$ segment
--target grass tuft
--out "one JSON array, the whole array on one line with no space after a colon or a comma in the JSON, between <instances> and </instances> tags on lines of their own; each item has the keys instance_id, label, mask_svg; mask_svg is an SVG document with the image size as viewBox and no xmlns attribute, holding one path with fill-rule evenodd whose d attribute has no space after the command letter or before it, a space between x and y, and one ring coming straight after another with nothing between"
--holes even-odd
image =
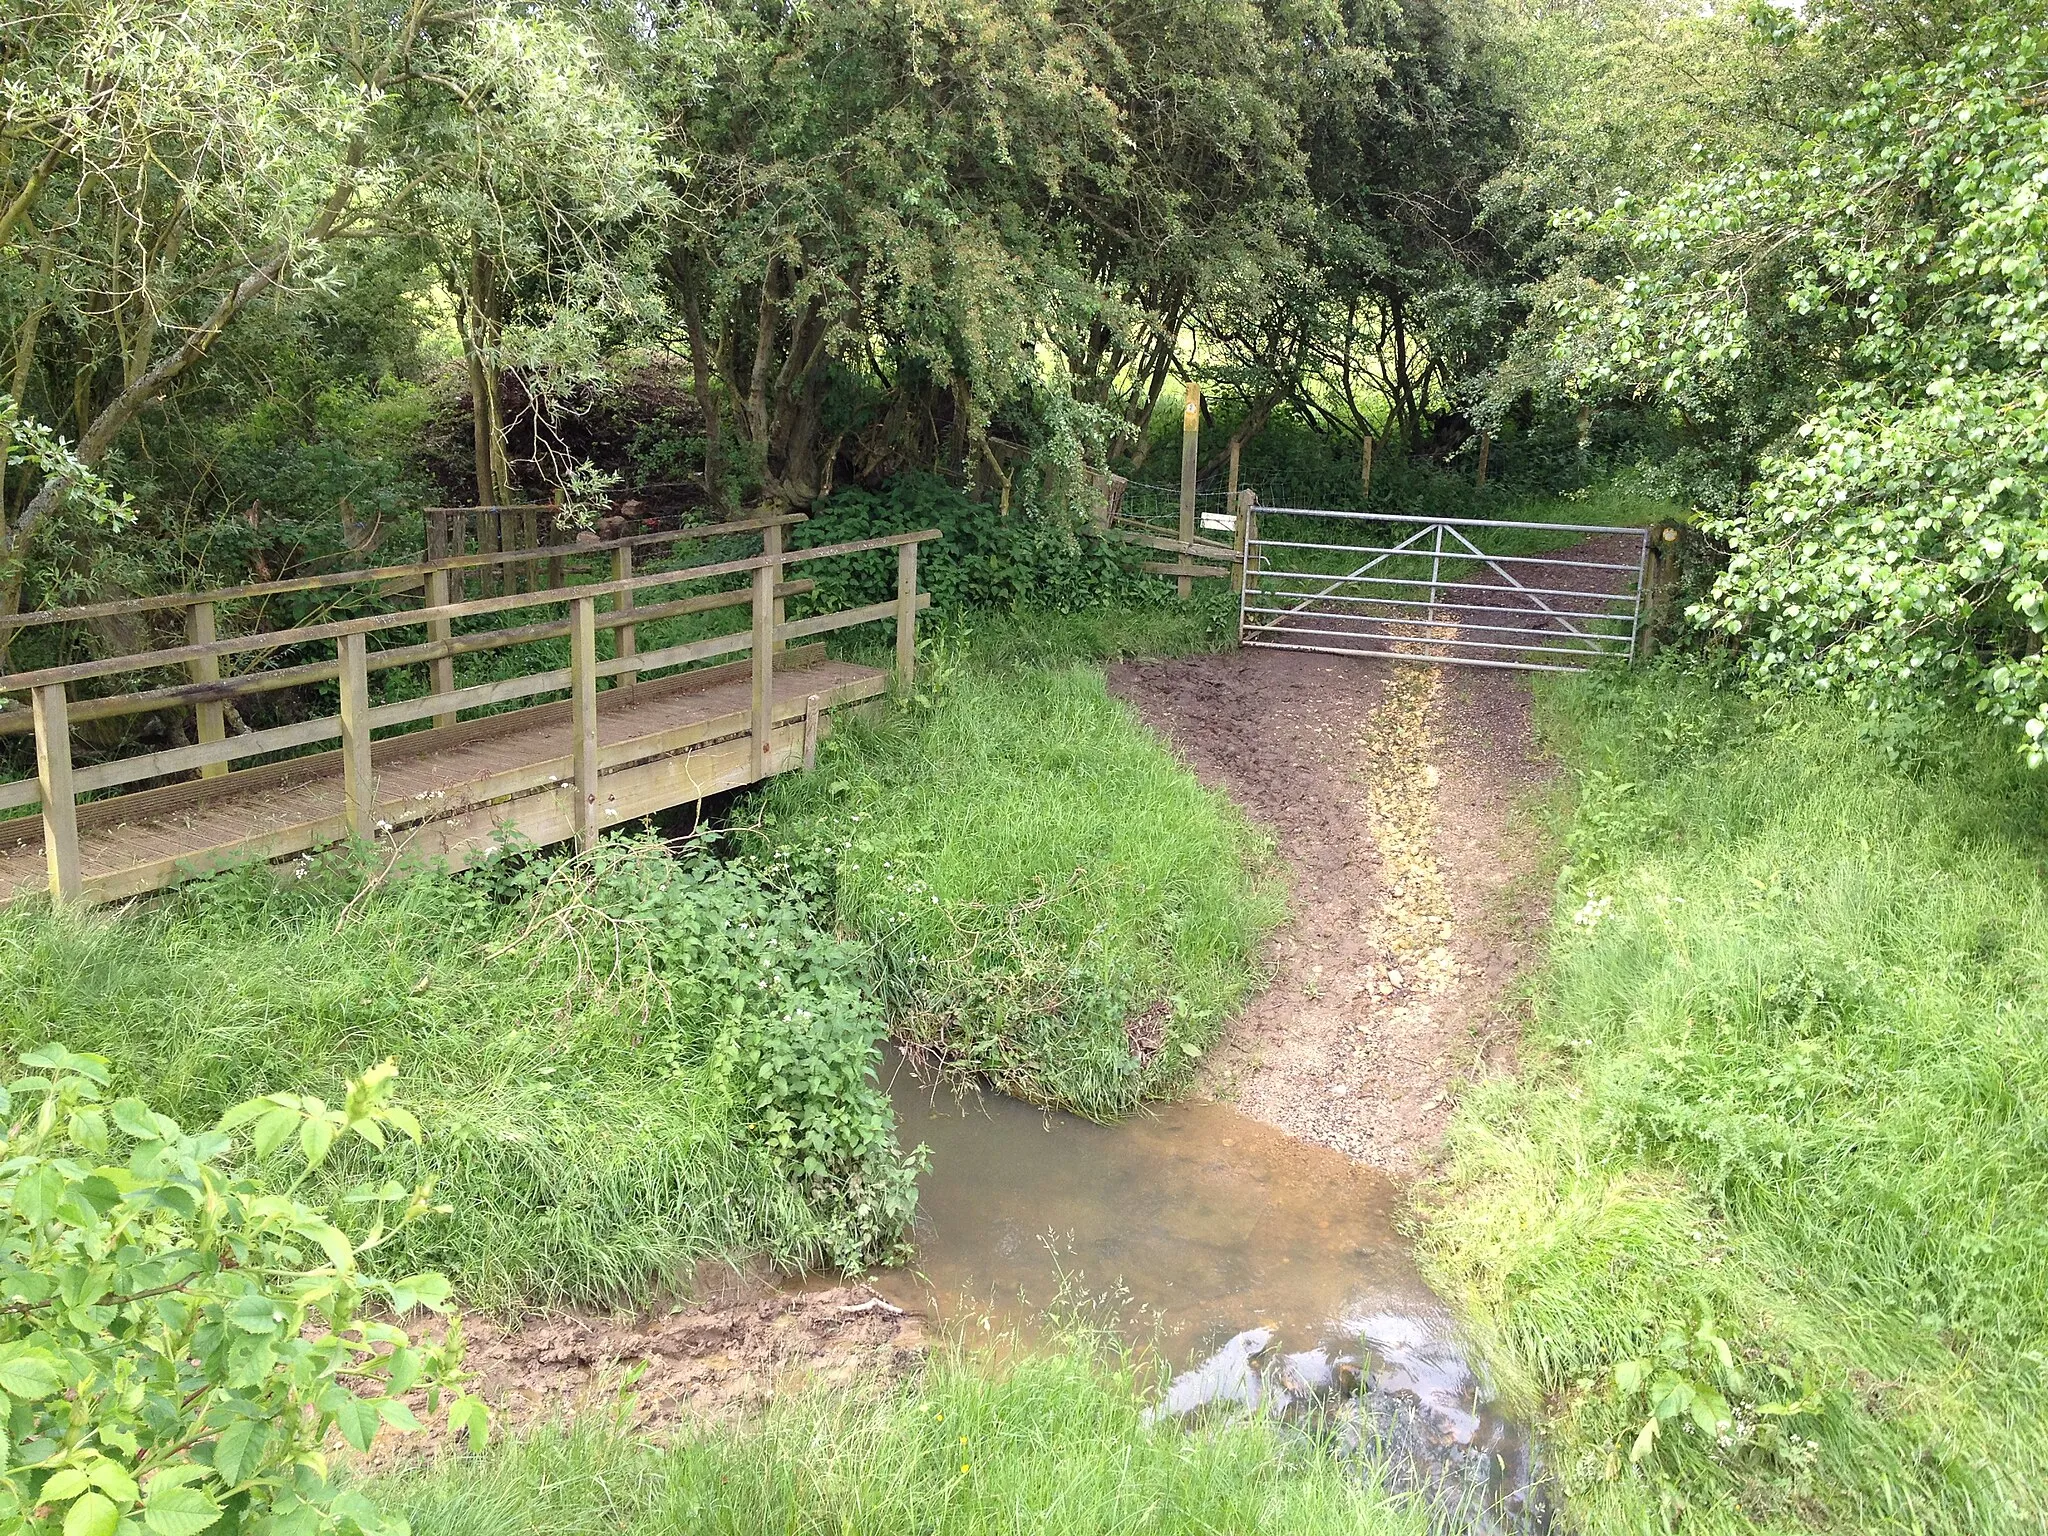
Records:
<instances>
[{"instance_id":1,"label":"grass tuft","mask_svg":"<svg viewBox=\"0 0 2048 1536\"><path fill-rule=\"evenodd\" d=\"M384 1479L368 1489L389 1512L406 1515L416 1536L490 1536L525 1531L567 1536L684 1532L697 1536L895 1536L908 1532L963 1536L1093 1536L1106 1531L1314 1533L1318 1536L1423 1536L1427 1520L1359 1481L1356 1472L1267 1424L1145 1427L1140 1418L1151 1377L1075 1346L1001 1364L952 1352L937 1359L902 1388L878 1393L817 1388L782 1395L758 1424L688 1436L656 1448L605 1426L541 1435Z\"/></svg>"},{"instance_id":2,"label":"grass tuft","mask_svg":"<svg viewBox=\"0 0 2048 1536\"><path fill-rule=\"evenodd\" d=\"M1107 687L1096 665L991 666L957 665L925 707L834 735L815 775L781 779L766 793L762 837L790 858L817 867L843 928L868 946L869 967L899 1038L934 1049L1015 1096L1108 1120L1182 1084L1254 981L1257 946L1280 914L1261 839L1225 800L1205 790ZM1148 1046L1164 1030L1148 1056L1133 1048L1133 1028Z\"/></svg>"},{"instance_id":3,"label":"grass tuft","mask_svg":"<svg viewBox=\"0 0 2048 1536\"><path fill-rule=\"evenodd\" d=\"M1522 1084L1496 1084L1467 1099L1454 1126L1454 1163L1424 1236L1426 1255L1525 1404L1548 1404L1561 1450L1555 1460L1589 1532L1637 1529L1658 1510L1686 1513L1686 1530L2040 1531L2048 1512L2048 1010L2039 957L2048 950L2048 790L1965 720L1902 733L1821 702L1752 707L1672 668L1563 682L1544 693L1544 715L1577 780L1565 826L1560 918Z\"/></svg>"},{"instance_id":4,"label":"grass tuft","mask_svg":"<svg viewBox=\"0 0 2048 1536\"><path fill-rule=\"evenodd\" d=\"M849 949L812 928L803 909L745 869L697 852L678 860L646 838L607 840L598 856L377 881L344 852L283 883L261 866L122 913L64 914L20 903L0 911L0 1040L11 1053L52 1038L111 1058L117 1081L190 1127L207 1124L240 1099L282 1089L337 1097L346 1080L389 1055L399 1062L401 1095L424 1125L424 1145L398 1144L379 1165L406 1182L430 1176L449 1213L390 1240L380 1260L391 1271L444 1267L470 1303L537 1306L640 1300L699 1261L759 1253L787 1265L856 1259L891 1247L909 1210L910 1177L894 1153L892 1113L870 1074L883 1024L860 995ZM364 1173L362 1156L337 1159L336 1182Z\"/></svg>"}]
</instances>

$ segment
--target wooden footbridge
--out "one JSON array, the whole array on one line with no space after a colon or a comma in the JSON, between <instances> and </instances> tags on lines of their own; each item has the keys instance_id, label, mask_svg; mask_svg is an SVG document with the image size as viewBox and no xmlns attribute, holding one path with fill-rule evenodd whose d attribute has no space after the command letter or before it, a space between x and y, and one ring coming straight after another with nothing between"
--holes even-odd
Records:
<instances>
[{"instance_id":1,"label":"wooden footbridge","mask_svg":"<svg viewBox=\"0 0 2048 1536\"><path fill-rule=\"evenodd\" d=\"M16 631L49 624L129 624L181 613L187 643L0 676L0 735L34 733L37 777L0 784L0 901L44 889L60 902L123 900L242 862L284 860L354 837L459 869L514 833L541 845L573 837L587 847L604 828L809 764L835 710L877 697L890 685L885 669L827 659L819 636L869 622L893 622L896 678L907 685L914 670L918 548L936 529L793 551L784 545L793 514L541 549L489 550L408 564L22 615L0 621ZM788 574L810 563L894 549L896 593L886 601L789 620L784 606L816 585ZM260 611L263 600L309 592L385 611L220 639L221 614ZM175 721L186 743L78 762L77 737L97 724L146 717ZM746 616L748 627L642 650L643 626L722 611ZM635 568L703 538L758 535L759 555L653 570ZM284 692L328 701L281 723L229 733L238 703ZM456 662L482 656L485 679L458 686Z\"/></svg>"}]
</instances>

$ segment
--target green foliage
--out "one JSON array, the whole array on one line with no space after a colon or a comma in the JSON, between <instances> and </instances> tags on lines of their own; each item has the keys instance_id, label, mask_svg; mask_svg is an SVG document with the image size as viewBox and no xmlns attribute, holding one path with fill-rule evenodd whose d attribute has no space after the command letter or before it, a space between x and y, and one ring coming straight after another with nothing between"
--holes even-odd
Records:
<instances>
[{"instance_id":1,"label":"green foliage","mask_svg":"<svg viewBox=\"0 0 2048 1536\"><path fill-rule=\"evenodd\" d=\"M355 1178L431 1179L449 1209L386 1238L387 1263L446 1269L466 1299L496 1307L632 1301L704 1259L754 1251L781 1263L858 1262L893 1248L911 1197L910 1174L894 1153L886 1100L865 1073L884 1025L859 999L852 951L805 923L798 898L700 847L672 859L653 839L611 839L590 858L507 859L466 876L392 875L339 853L281 884L263 867L205 882L144 909L72 918L16 905L0 915L0 1035L23 1046L58 1037L89 1045L181 1119L209 1119L244 1098L291 1083L333 1097L346 1079L388 1055L403 1060L429 1140L336 1154L330 1194Z\"/></svg>"},{"instance_id":2,"label":"green foliage","mask_svg":"<svg viewBox=\"0 0 2048 1536\"><path fill-rule=\"evenodd\" d=\"M1561 341L1581 388L1650 390L1689 412L1740 410L1756 394L1786 429L1744 469L1753 484L1703 525L1731 551L1726 570L1694 617L1738 645L1755 681L1842 692L1881 709L1929 698L1966 699L2009 726L2032 763L2048 762L2048 676L2040 656L2048 615L2048 396L2040 377L2048 346L2048 217L2037 191L2048 170L2048 124L2039 107L2048 82L2048 36L2038 5L2001 6L1932 60L1875 73L1858 99L1774 159L1743 161L1698 176L1659 202L1619 201L1593 228L1629 251L1617 281L1582 296ZM1766 395L1759 369L1779 376Z\"/></svg>"},{"instance_id":3,"label":"green foliage","mask_svg":"<svg viewBox=\"0 0 2048 1536\"><path fill-rule=\"evenodd\" d=\"M1136 547L1107 539L1092 526L1029 510L1002 511L997 504L974 501L936 475L907 473L878 490L842 489L815 507L808 522L797 529L796 544L809 547L937 526L945 537L919 550L919 588L931 592L935 615L964 614L975 610L1033 608L1072 614L1096 606L1159 597L1164 584L1141 575ZM810 602L822 612L881 601L895 594L895 552L884 550L806 566L803 573L819 585Z\"/></svg>"},{"instance_id":4,"label":"green foliage","mask_svg":"<svg viewBox=\"0 0 2048 1536\"><path fill-rule=\"evenodd\" d=\"M948 1350L897 1389L814 1389L778 1394L763 1420L734 1430L681 1436L659 1449L602 1424L546 1433L471 1457L391 1477L372 1486L381 1500L408 1513L417 1536L490 1536L527 1531L596 1536L627 1530L652 1536L893 1536L909 1531L958 1536L1096 1536L1105 1531L1313 1533L1317 1536L1421 1536L1429 1525L1423 1512L1397 1503L1300 1439L1260 1422L1148 1426L1141 1417L1158 1384L1153 1371L1077 1343L1009 1354L1000 1364Z\"/></svg>"},{"instance_id":5,"label":"green foliage","mask_svg":"<svg viewBox=\"0 0 2048 1536\"><path fill-rule=\"evenodd\" d=\"M2048 937L2042 866L2048 790L1966 717L1943 719L1931 744L1862 739L1853 710L1819 701L1760 710L1675 668L1579 679L1546 692L1543 712L1577 779L1550 968L1539 989L1524 1082L1475 1090L1458 1114L1449 1184L1434 1201L1424 1248L1514 1393L1553 1412L1558 1467L1590 1532L1636 1530L1655 1508L1703 1532L1791 1526L1858 1533L2038 1530L2048 1481L2048 1162L2048 1031L2035 958Z\"/></svg>"},{"instance_id":6,"label":"green foliage","mask_svg":"<svg viewBox=\"0 0 2048 1536\"><path fill-rule=\"evenodd\" d=\"M419 1428L403 1395L424 1388L429 1407L482 1443L483 1405L459 1390L460 1327L451 1325L442 1344L421 1348L383 1315L441 1306L448 1285L439 1274L381 1281L361 1266L387 1238L429 1216L428 1191L386 1181L349 1190L340 1216L295 1194L344 1137L381 1149L392 1136L418 1141L418 1123L392 1100L390 1062L348 1083L341 1105L284 1093L236 1107L213 1132L190 1133L134 1096L107 1101L108 1062L51 1043L21 1057L33 1073L0 1090L0 1114L10 1117L0 1157L0 1399L7 1408L5 1464L0 1464L0 1519L8 1530L68 1536L192 1536L216 1528L266 1536L327 1532L398 1536L406 1527L362 1494L329 1481L324 1450L332 1434L365 1453L381 1427ZM242 1126L253 1128L246 1163L262 1164L289 1143L302 1171L281 1191L227 1171Z\"/></svg>"},{"instance_id":7,"label":"green foliage","mask_svg":"<svg viewBox=\"0 0 2048 1536\"><path fill-rule=\"evenodd\" d=\"M1227 804L1203 789L1124 705L1109 696L1098 668L1058 664L1004 672L971 665L924 710L901 713L879 728L846 727L827 741L816 774L780 779L767 791L761 839L778 861L810 871L844 928L864 943L897 1037L985 1075L1005 1092L1108 1120L1182 1084L1253 981L1257 943L1277 918L1277 904L1261 873L1261 842ZM1163 1045L1147 1058L1133 1048L1129 1025L1155 1007L1165 1014Z\"/></svg>"}]
</instances>

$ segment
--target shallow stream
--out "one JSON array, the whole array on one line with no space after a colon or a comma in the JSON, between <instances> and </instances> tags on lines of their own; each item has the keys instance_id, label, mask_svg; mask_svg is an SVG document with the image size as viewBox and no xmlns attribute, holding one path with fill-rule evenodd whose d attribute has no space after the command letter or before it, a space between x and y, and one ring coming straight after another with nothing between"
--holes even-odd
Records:
<instances>
[{"instance_id":1,"label":"shallow stream","mask_svg":"<svg viewBox=\"0 0 2048 1536\"><path fill-rule=\"evenodd\" d=\"M928 1145L932 1163L920 1186L913 1267L878 1277L878 1288L898 1304L971 1326L980 1319L1027 1335L1049 1316L1086 1308L1139 1344L1157 1347L1178 1372L1159 1413L1260 1412L1332 1437L1338 1449L1429 1501L1444 1529L1485 1533L1544 1531L1549 1522L1526 1434L1490 1409L1484 1384L1460 1347L1450 1313L1424 1282L1395 1223L1403 1202L1398 1186L1337 1153L1294 1139L1218 1104L1181 1103L1107 1127L959 1085L933 1086L891 1053L885 1067L904 1145Z\"/></svg>"}]
</instances>

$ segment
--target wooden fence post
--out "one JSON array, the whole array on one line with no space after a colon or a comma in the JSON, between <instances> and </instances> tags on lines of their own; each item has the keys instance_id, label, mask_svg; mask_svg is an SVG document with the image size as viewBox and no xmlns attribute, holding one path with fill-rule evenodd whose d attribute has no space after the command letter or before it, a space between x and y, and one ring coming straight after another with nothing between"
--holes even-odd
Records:
<instances>
[{"instance_id":1,"label":"wooden fence post","mask_svg":"<svg viewBox=\"0 0 2048 1536\"><path fill-rule=\"evenodd\" d=\"M349 633L337 638L339 675L342 771L345 813L350 836L370 840L376 832L376 796L372 756L367 667L367 637L362 633Z\"/></svg>"},{"instance_id":2,"label":"wooden fence post","mask_svg":"<svg viewBox=\"0 0 2048 1536\"><path fill-rule=\"evenodd\" d=\"M807 772L814 771L816 764L821 708L821 697L815 693L807 695L803 731L803 769Z\"/></svg>"},{"instance_id":3,"label":"wooden fence post","mask_svg":"<svg viewBox=\"0 0 2048 1536\"><path fill-rule=\"evenodd\" d=\"M562 515L565 509L560 489L556 488L553 492L547 519L547 532L543 543L552 548L559 547L562 539ZM550 556L547 565L546 580L549 588L558 590L568 585L566 555L558 553Z\"/></svg>"},{"instance_id":4,"label":"wooden fence post","mask_svg":"<svg viewBox=\"0 0 2048 1536\"><path fill-rule=\"evenodd\" d=\"M210 644L218 638L216 610L213 602L194 603L186 610L185 623L187 643L195 645ZM224 702L217 701L195 705L198 742L202 744L222 742L226 736ZM222 679L218 656L207 656L188 662L188 676L193 683L217 683ZM204 765L198 770L201 778L220 777L228 772L228 764L222 762Z\"/></svg>"},{"instance_id":5,"label":"wooden fence post","mask_svg":"<svg viewBox=\"0 0 2048 1536\"><path fill-rule=\"evenodd\" d=\"M752 778L758 780L768 777L772 740L774 625L774 571L766 562L755 568L752 597L751 670L751 714Z\"/></svg>"},{"instance_id":6,"label":"wooden fence post","mask_svg":"<svg viewBox=\"0 0 2048 1536\"><path fill-rule=\"evenodd\" d=\"M904 699L910 697L914 683L916 643L917 583L918 547L914 542L898 546L896 610L896 657L897 685Z\"/></svg>"},{"instance_id":7,"label":"wooden fence post","mask_svg":"<svg viewBox=\"0 0 2048 1536\"><path fill-rule=\"evenodd\" d=\"M637 656L637 625L623 624L614 628L616 657L623 659ZM629 545L613 551L613 580L618 583L630 580L634 574L634 548ZM613 606L613 613L628 612L636 606L636 595L631 589L617 593ZM614 687L624 693L630 693L637 681L637 670L629 669L615 675Z\"/></svg>"},{"instance_id":8,"label":"wooden fence post","mask_svg":"<svg viewBox=\"0 0 2048 1536\"><path fill-rule=\"evenodd\" d=\"M597 702L595 598L582 597L571 599L571 650L573 746L572 753L576 801L574 820L579 851L586 851L596 844L601 828L599 800L599 744Z\"/></svg>"},{"instance_id":9,"label":"wooden fence post","mask_svg":"<svg viewBox=\"0 0 2048 1536\"><path fill-rule=\"evenodd\" d=\"M1477 466L1475 483L1477 488L1484 488L1487 482L1489 464L1491 437L1490 429L1482 428L1479 433Z\"/></svg>"},{"instance_id":10,"label":"wooden fence post","mask_svg":"<svg viewBox=\"0 0 2048 1536\"><path fill-rule=\"evenodd\" d=\"M34 688L32 695L33 724L37 750L38 786L50 895L61 905L76 901L82 892L80 852L72 771L68 702L63 683Z\"/></svg>"},{"instance_id":11,"label":"wooden fence post","mask_svg":"<svg viewBox=\"0 0 2048 1536\"><path fill-rule=\"evenodd\" d=\"M1200 409L1200 386L1191 382L1187 387L1183 423L1179 508L1179 541L1183 547L1176 563L1184 567L1191 563L1192 557L1186 548L1196 536L1196 483L1198 463ZM1184 573L1177 578L1177 592L1181 599L1190 598L1192 591L1192 578Z\"/></svg>"},{"instance_id":12,"label":"wooden fence post","mask_svg":"<svg viewBox=\"0 0 2048 1536\"><path fill-rule=\"evenodd\" d=\"M452 655L442 655L429 663L432 693L445 696L455 692L454 661ZM425 605L431 609L449 604L449 573L443 569L427 573L425 588ZM428 620L427 629L430 642L446 645L452 641L452 622L445 618ZM458 721L458 714L452 711L434 716L435 727L454 726Z\"/></svg>"},{"instance_id":13,"label":"wooden fence post","mask_svg":"<svg viewBox=\"0 0 2048 1536\"><path fill-rule=\"evenodd\" d=\"M1361 498L1369 494L1375 447L1375 436L1369 430L1362 433L1361 462Z\"/></svg>"}]
</instances>

